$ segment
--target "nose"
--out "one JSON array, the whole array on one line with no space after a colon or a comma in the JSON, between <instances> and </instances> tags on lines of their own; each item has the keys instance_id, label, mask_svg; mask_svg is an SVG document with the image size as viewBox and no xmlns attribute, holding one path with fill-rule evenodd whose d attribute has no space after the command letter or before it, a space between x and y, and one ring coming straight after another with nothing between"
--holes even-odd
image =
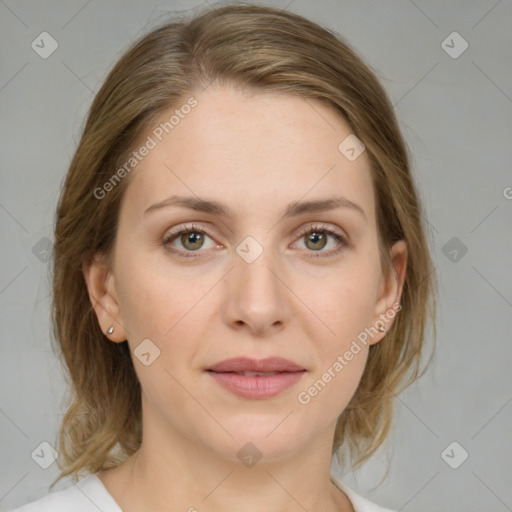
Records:
<instances>
[{"instance_id":1,"label":"nose","mask_svg":"<svg viewBox=\"0 0 512 512\"><path fill-rule=\"evenodd\" d=\"M236 329L246 329L254 336L266 336L274 334L283 329L288 322L290 293L285 284L286 280L277 263L270 250L264 250L256 260L250 263L246 261L236 253L234 257L234 268L226 277L227 281L224 313L227 324Z\"/></svg>"}]
</instances>

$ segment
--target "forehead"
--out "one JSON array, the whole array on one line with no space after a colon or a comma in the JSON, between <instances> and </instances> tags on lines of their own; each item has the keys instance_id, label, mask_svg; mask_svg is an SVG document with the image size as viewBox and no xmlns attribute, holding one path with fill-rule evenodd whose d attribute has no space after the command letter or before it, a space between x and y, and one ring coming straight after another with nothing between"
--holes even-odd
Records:
<instances>
[{"instance_id":1,"label":"forehead","mask_svg":"<svg viewBox=\"0 0 512 512\"><path fill-rule=\"evenodd\" d=\"M349 124L332 108L317 100L286 94L240 92L228 86L212 85L200 94L193 94L197 104L192 108L182 108L178 104L164 113L139 140L139 145L153 146L131 173L122 208L127 209L137 218L152 204L175 194L213 198L228 204L242 215L245 207L281 208L285 205L303 198L308 200L334 195L342 195L362 206L369 218L373 216L373 190L369 161L365 151L354 160L350 161L339 148L341 142L353 134Z\"/></svg>"}]
</instances>

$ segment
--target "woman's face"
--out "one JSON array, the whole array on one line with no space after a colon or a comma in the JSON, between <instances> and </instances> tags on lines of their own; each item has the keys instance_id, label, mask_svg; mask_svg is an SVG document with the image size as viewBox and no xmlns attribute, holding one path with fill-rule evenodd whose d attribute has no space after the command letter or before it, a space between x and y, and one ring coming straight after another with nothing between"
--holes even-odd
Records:
<instances>
[{"instance_id":1,"label":"woman's face","mask_svg":"<svg viewBox=\"0 0 512 512\"><path fill-rule=\"evenodd\" d=\"M246 95L227 87L211 86L195 97L198 103L169 130L145 133L142 143L150 136L156 144L133 170L121 207L112 271L105 284L105 293L93 290L102 307L95 307L103 330L114 324L113 341L128 340L142 388L145 436L175 436L234 460L256 448L244 446L250 441L268 460L298 453L313 444L331 444L336 420L355 392L365 365L370 344L387 341L376 326L390 327L403 276L406 248L399 242L393 252L399 279L383 277L379 260L375 205L368 158L364 150L356 159L358 149L349 138L339 150L340 143L352 133L350 127L334 112L316 100L267 94ZM257 361L278 357L296 364L296 369L282 364L258 367L245 364L211 368L226 360L242 357ZM326 209L313 208L317 201L341 199ZM189 208L184 203L164 206L169 199L187 197ZM254 369L268 374L261 376L232 373ZM177 106L162 116L162 122L168 121Z\"/></svg>"}]
</instances>

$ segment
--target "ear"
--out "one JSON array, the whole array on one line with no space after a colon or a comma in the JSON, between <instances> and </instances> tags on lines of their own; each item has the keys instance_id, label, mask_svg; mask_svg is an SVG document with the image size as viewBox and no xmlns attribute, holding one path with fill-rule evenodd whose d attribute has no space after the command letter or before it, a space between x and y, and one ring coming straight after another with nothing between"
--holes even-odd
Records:
<instances>
[{"instance_id":1,"label":"ear","mask_svg":"<svg viewBox=\"0 0 512 512\"><path fill-rule=\"evenodd\" d=\"M379 289L379 294L375 309L372 325L377 328L382 327L389 332L395 317L401 308L400 303L401 296L405 279L407 262L407 246L405 240L400 240L393 245L390 252L391 267L387 275L383 275ZM383 339L386 333L379 330L377 335L372 337L370 344L376 343Z\"/></svg>"},{"instance_id":2,"label":"ear","mask_svg":"<svg viewBox=\"0 0 512 512\"><path fill-rule=\"evenodd\" d=\"M83 263L82 268L90 300L97 316L100 327L107 337L112 341L117 342L121 342L127 339L127 332L123 325L122 317L116 290L115 287L115 278L105 263L105 257L101 254L97 254ZM114 329L110 335L107 332L112 325Z\"/></svg>"}]
</instances>

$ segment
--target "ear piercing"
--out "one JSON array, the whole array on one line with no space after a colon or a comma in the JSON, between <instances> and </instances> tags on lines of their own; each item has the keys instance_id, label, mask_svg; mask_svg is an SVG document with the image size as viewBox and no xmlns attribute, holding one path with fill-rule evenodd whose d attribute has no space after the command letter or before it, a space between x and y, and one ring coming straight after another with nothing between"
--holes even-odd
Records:
<instances>
[{"instance_id":1,"label":"ear piercing","mask_svg":"<svg viewBox=\"0 0 512 512\"><path fill-rule=\"evenodd\" d=\"M389 332L382 326L380 326L378 327L379 331L380 331L384 333L385 333Z\"/></svg>"}]
</instances>

